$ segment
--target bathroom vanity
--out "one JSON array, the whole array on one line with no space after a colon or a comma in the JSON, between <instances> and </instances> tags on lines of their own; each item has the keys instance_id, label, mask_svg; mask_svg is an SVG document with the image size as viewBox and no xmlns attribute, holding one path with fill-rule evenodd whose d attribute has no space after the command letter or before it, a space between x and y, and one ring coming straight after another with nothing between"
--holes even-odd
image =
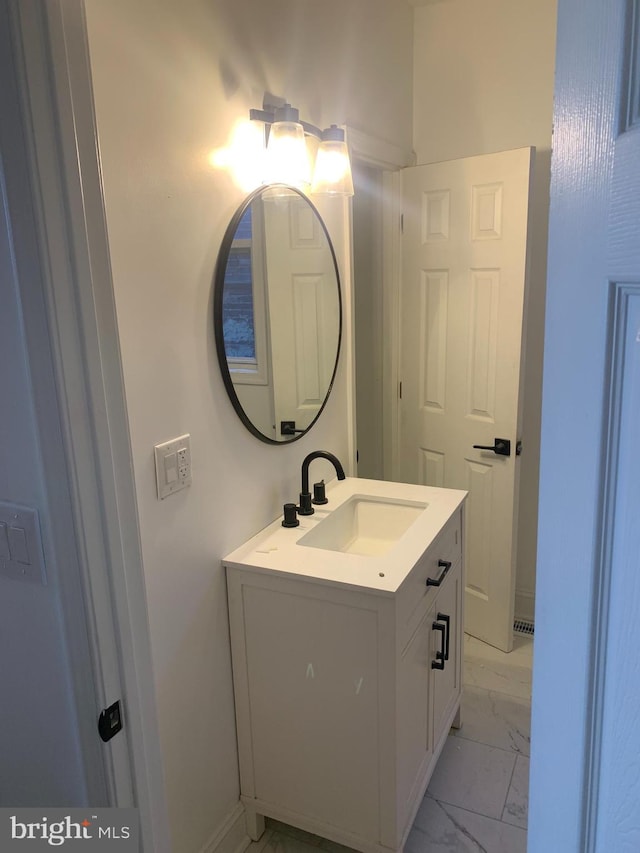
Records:
<instances>
[{"instance_id":1,"label":"bathroom vanity","mask_svg":"<svg viewBox=\"0 0 640 853\"><path fill-rule=\"evenodd\" d=\"M284 529L279 519L224 559L227 575L242 799L251 837L259 838L266 815L367 853L401 850L451 726L460 724L463 582L463 516L466 491L348 478L327 488L328 504L302 520L298 528Z\"/></svg>"}]
</instances>

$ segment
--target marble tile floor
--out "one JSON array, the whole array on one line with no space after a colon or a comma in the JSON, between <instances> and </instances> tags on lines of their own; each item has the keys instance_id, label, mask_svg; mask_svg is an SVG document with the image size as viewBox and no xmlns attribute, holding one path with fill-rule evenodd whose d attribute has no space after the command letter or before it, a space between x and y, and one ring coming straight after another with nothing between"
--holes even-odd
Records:
<instances>
[{"instance_id":1,"label":"marble tile floor","mask_svg":"<svg viewBox=\"0 0 640 853\"><path fill-rule=\"evenodd\" d=\"M406 842L405 853L526 853L526 842L530 733L530 710L533 637L515 634L513 653L507 655L471 637L465 636L462 728L450 734ZM333 853L350 853L350 849L269 819L266 832L260 840L249 846L248 853L318 853L318 848Z\"/></svg>"}]
</instances>

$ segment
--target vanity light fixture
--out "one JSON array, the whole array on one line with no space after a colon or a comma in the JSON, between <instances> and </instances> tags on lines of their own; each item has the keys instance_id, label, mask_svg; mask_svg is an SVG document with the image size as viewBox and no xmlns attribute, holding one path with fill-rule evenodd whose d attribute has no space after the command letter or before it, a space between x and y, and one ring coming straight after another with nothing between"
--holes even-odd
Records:
<instances>
[{"instance_id":1,"label":"vanity light fixture","mask_svg":"<svg viewBox=\"0 0 640 853\"><path fill-rule=\"evenodd\" d=\"M251 121L264 123L266 151L264 183L280 183L290 185L312 193L352 196L354 191L349 157L344 131L335 125L323 131L299 118L299 111L288 103L276 104L269 103L266 99L263 110L251 109L249 115Z\"/></svg>"}]
</instances>

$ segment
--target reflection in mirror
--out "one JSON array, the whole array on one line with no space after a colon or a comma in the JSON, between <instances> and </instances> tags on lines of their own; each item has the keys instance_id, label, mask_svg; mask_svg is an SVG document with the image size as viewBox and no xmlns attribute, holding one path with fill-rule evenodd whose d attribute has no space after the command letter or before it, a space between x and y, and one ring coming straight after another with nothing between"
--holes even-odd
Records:
<instances>
[{"instance_id":1,"label":"reflection in mirror","mask_svg":"<svg viewBox=\"0 0 640 853\"><path fill-rule=\"evenodd\" d=\"M260 188L248 197L232 219L224 238L216 268L214 303L214 325L219 363L228 394L241 420L254 435L269 443L288 442L300 437L312 426L326 403L336 371L341 335L341 302L337 263L327 230L317 210L303 194L294 188L279 185Z\"/></svg>"}]
</instances>

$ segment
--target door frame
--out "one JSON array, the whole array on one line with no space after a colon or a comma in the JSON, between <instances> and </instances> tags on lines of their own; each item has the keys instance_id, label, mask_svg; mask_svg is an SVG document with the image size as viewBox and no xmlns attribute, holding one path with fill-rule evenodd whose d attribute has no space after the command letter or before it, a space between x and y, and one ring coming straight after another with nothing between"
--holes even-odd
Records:
<instances>
[{"instance_id":1,"label":"door frame","mask_svg":"<svg viewBox=\"0 0 640 853\"><path fill-rule=\"evenodd\" d=\"M36 413L41 434L46 435L54 417L60 417L85 608L83 612L64 605L64 622L74 630L87 632L91 649L95 692L101 704L122 699L125 724L122 737L116 737L103 752L110 804L138 807L143 850L170 853L170 841L157 716L138 519L105 219L83 0L7 0L14 62L20 90L21 115L16 117L24 129L29 186L24 188L34 206L35 234L26 236L37 248L41 268L45 319L51 341L58 411L39 408ZM37 341L29 341L30 358L37 355Z\"/></svg>"},{"instance_id":2,"label":"door frame","mask_svg":"<svg viewBox=\"0 0 640 853\"><path fill-rule=\"evenodd\" d=\"M413 151L384 141L347 125L345 129L352 160L381 172L382 180L382 264L381 275L382 297L382 337L389 349L391 356L388 362L383 361L382 398L386 403L382 415L383 445L383 471L385 480L396 480L398 475L399 429L399 373L401 253L401 214L402 204L401 181L401 169L416 164L416 157ZM353 458L356 458L356 440L355 351L352 355L349 373L348 396L353 425ZM350 308L351 320L351 340L355 341L355 314L353 304ZM353 252L351 262L351 278L354 282ZM353 228L351 223L351 244L353 247ZM350 300L354 301L353 287Z\"/></svg>"},{"instance_id":3,"label":"door frame","mask_svg":"<svg viewBox=\"0 0 640 853\"><path fill-rule=\"evenodd\" d=\"M123 653L121 657L132 740L132 765L137 787L144 839L151 839L148 849L169 850L154 699L142 569L128 435L100 185L81 0L49 0L45 5L9 0L17 25L13 35L19 54L23 48L31 66L26 86L31 103L34 184L40 191L43 211L65 205L64 242L55 250L52 232L47 247L49 316L57 332L55 361L76 490L100 508L96 517L79 505L77 520L90 552L97 554L102 568L108 547L111 567L109 572ZM589 630L603 603L593 573L587 579L569 571L558 589L553 562L545 569L544 561L554 543L543 516L540 528L545 547L539 559L536 644L533 711L535 748L532 758L532 799L536 829L530 829L530 853L550 849L544 839L548 838L568 852L584 850L586 799L591 780L585 762L592 749L586 723L594 719L596 700L588 666L558 672L557 648L567 639L565 609L571 601L573 612L585 604L575 648L589 661ZM567 275L577 285L583 276L593 278L588 251L580 262L564 269L560 255L561 217L572 234L578 227L583 248L597 235L590 220L571 224L561 202L558 176L554 193L556 210L552 221L558 255L548 273L551 284ZM575 35L575 21L584 19L583 0L560 0L559 57L565 52L586 57L580 62L586 80L586 64L593 64L592 54L603 50L601 43L585 45ZM557 120L575 88L569 62L559 67L556 80ZM48 47L53 58L55 91L65 107L55 117L37 91L48 93ZM93 417L69 420L69 404L84 396ZM605 4L589 0L593 16L599 15L601 33L611 27ZM601 479L597 476L588 481L588 494L579 501L598 504ZM545 434L551 443L553 401L545 394ZM63 173L59 156L45 144L59 132L65 157ZM587 160L578 181L586 196L599 182L589 181ZM567 779L578 781L580 794L568 804ZM601 123L601 90L592 89L597 123ZM80 356L88 359L79 389L74 387L77 372ZM93 134L93 151L88 138L76 139L74 119L80 133L89 128ZM79 32L85 56L71 55ZM552 491L551 479L541 493L541 506ZM97 326L99 338L85 334L85 350L80 336ZM91 283L80 294L75 284L80 280ZM388 285L397 278L397 256ZM576 309L573 326L579 330L581 317ZM558 684L562 684L562 710L556 692ZM73 274L68 268L66 252L74 262ZM593 424L580 424L581 431L594 430ZM570 467L565 460L555 479ZM555 131L559 139L564 132L559 121ZM585 346L594 344L588 336L581 335ZM596 549L592 542L587 552L594 557ZM47 228L56 225L47 215ZM392 163L389 172L404 165ZM575 542L575 531L565 537ZM98 647L109 642L98 637ZM559 682L548 674L557 671ZM574 113L567 108L568 123ZM592 133L590 124L581 133Z\"/></svg>"}]
</instances>

